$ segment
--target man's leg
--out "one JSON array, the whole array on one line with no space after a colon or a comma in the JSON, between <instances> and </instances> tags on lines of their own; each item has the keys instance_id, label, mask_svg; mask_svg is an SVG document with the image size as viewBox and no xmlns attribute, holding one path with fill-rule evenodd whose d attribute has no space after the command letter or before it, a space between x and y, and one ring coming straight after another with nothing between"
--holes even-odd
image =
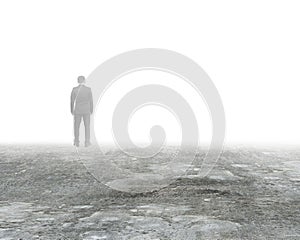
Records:
<instances>
[{"instance_id":1,"label":"man's leg","mask_svg":"<svg viewBox=\"0 0 300 240\"><path fill-rule=\"evenodd\" d=\"M82 116L79 114L74 114L74 144L75 146L79 146L79 132L81 120Z\"/></svg>"},{"instance_id":2,"label":"man's leg","mask_svg":"<svg viewBox=\"0 0 300 240\"><path fill-rule=\"evenodd\" d=\"M90 114L86 114L82 116L84 117L83 118L85 129L85 145L87 148L90 144L91 146L90 139Z\"/></svg>"}]
</instances>

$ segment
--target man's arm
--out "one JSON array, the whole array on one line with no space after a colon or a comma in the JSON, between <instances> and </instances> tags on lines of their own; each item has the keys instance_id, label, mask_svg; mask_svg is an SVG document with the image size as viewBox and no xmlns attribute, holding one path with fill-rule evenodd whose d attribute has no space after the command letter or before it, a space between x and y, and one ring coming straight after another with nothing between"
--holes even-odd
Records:
<instances>
[{"instance_id":1,"label":"man's arm","mask_svg":"<svg viewBox=\"0 0 300 240\"><path fill-rule=\"evenodd\" d=\"M92 115L93 113L93 99L92 92L90 89L90 109Z\"/></svg>"},{"instance_id":2,"label":"man's arm","mask_svg":"<svg viewBox=\"0 0 300 240\"><path fill-rule=\"evenodd\" d=\"M74 112L74 107L75 97L74 88L71 93L71 99L70 103L72 104L70 104L71 110L72 115Z\"/></svg>"}]
</instances>

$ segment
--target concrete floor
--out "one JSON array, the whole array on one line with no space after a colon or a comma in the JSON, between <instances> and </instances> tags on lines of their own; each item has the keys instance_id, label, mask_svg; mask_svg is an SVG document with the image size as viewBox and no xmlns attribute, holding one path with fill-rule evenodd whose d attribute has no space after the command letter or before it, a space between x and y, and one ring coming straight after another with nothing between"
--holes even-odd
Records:
<instances>
[{"instance_id":1,"label":"concrete floor","mask_svg":"<svg viewBox=\"0 0 300 240\"><path fill-rule=\"evenodd\" d=\"M163 188L144 193L123 192L112 189L100 183L90 173L82 163L73 147L56 145L47 146L19 145L1 145L0 150L0 239L87 239L214 239L300 239L300 148L282 147L267 147L263 148L235 147L226 148L216 165L207 177L201 178L196 174L199 166L194 165L188 166L187 173L181 177L175 176L171 183ZM138 159L128 158L117 150L108 155L121 166L135 169L140 176L159 171L164 158L154 164L146 164ZM113 178L112 182L123 189L130 189L132 182Z\"/></svg>"}]
</instances>

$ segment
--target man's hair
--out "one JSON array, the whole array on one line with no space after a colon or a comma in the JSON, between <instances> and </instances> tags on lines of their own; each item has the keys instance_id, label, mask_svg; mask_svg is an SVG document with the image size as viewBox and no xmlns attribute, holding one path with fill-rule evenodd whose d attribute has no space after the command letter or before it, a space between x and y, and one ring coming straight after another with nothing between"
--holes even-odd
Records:
<instances>
[{"instance_id":1,"label":"man's hair","mask_svg":"<svg viewBox=\"0 0 300 240\"><path fill-rule=\"evenodd\" d=\"M84 83L85 81L85 77L83 76L78 76L77 80L79 84L80 83Z\"/></svg>"}]
</instances>

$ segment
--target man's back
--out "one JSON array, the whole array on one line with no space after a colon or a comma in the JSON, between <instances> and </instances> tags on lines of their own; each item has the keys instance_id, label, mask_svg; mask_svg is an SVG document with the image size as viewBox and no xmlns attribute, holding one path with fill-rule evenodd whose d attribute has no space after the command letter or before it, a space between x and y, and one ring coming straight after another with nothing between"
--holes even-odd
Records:
<instances>
[{"instance_id":1,"label":"man's back","mask_svg":"<svg viewBox=\"0 0 300 240\"><path fill-rule=\"evenodd\" d=\"M91 114L93 111L93 102L92 93L90 88L85 86L86 85L80 85L78 86L73 88L71 95L71 111L73 111L73 114Z\"/></svg>"}]
</instances>

